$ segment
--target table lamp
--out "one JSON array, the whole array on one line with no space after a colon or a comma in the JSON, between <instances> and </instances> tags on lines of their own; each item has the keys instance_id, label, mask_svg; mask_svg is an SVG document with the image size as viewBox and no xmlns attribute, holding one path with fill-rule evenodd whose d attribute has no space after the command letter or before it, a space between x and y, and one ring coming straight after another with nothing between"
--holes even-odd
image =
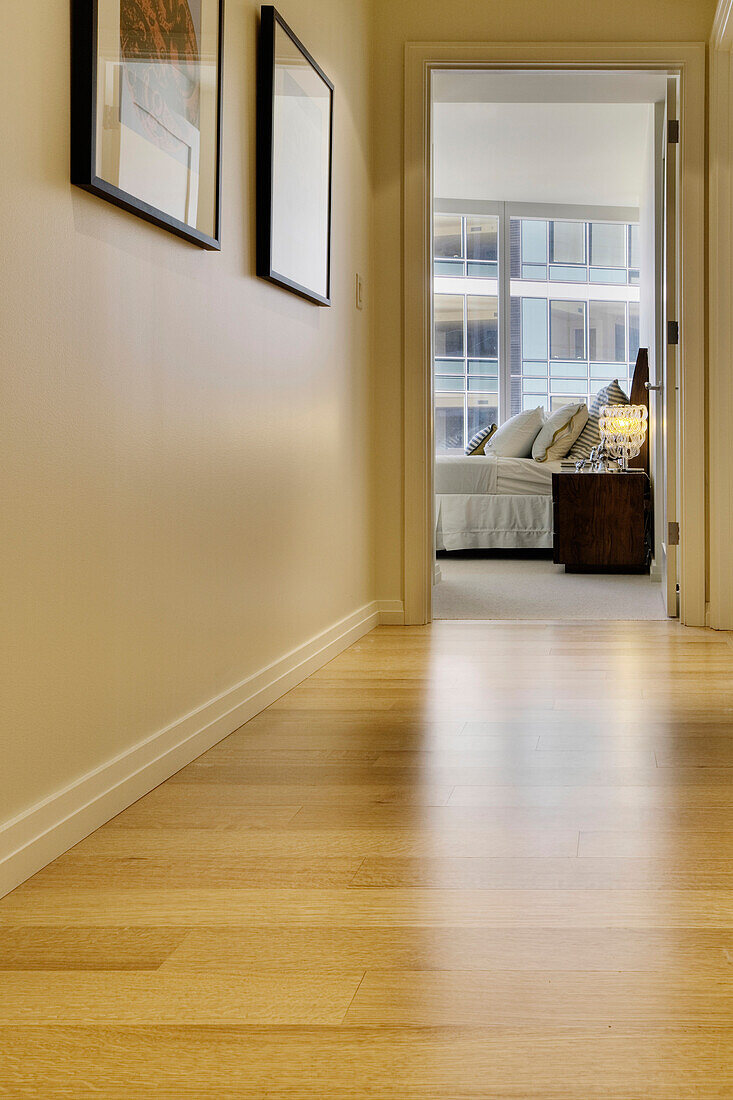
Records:
<instances>
[{"instance_id":1,"label":"table lamp","mask_svg":"<svg viewBox=\"0 0 733 1100\"><path fill-rule=\"evenodd\" d=\"M615 405L605 406L600 410L599 424L600 434L606 450L611 457L618 459L620 470L628 472L628 460L639 455L646 436L648 416L647 407L639 405Z\"/></svg>"}]
</instances>

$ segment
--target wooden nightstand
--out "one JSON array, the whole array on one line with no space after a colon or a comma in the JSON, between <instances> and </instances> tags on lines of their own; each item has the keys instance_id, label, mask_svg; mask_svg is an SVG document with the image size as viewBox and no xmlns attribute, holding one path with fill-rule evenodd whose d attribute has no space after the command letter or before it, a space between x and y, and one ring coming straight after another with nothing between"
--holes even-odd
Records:
<instances>
[{"instance_id":1,"label":"wooden nightstand","mask_svg":"<svg viewBox=\"0 0 733 1100\"><path fill-rule=\"evenodd\" d=\"M552 479L554 524L553 559L556 564L564 564L566 572L631 573L648 573L651 556L651 499L649 478L643 470L634 470L624 473L579 473L572 471L554 473Z\"/></svg>"}]
</instances>

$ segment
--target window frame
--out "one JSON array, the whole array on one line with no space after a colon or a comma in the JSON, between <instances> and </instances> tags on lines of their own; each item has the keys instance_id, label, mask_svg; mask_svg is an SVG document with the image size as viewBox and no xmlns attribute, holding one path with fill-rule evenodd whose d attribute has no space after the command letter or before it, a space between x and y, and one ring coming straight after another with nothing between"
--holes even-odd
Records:
<instances>
[{"instance_id":1,"label":"window frame","mask_svg":"<svg viewBox=\"0 0 733 1100\"><path fill-rule=\"evenodd\" d=\"M638 282L631 279L631 226L639 225L639 211L633 208L579 207L544 204L455 201L450 203L435 202L434 213L462 217L462 275L447 276L437 273L433 264L431 281L433 298L440 293L462 294L464 298L463 325L464 357L463 361L464 443L468 438L468 396L484 392L491 401L496 392L497 420L501 424L518 410L512 404L524 407L524 385L512 374L511 349L511 304L513 298L536 298L545 302L547 323L546 398L538 395L549 410L552 406L551 305L555 300L584 304L584 358L575 361L586 366L586 380L578 378L579 390L587 389L589 400L594 381L591 369L601 365L590 360L590 302L624 303L625 312L625 343L626 361L614 363L614 376L630 379L634 366L627 360L630 353L630 303L638 303ZM497 391L469 389L469 358L473 363L477 358L468 354L468 297L496 296L498 312L498 340ZM575 265L586 274L584 282L551 281L551 250L551 224L555 221L584 222L585 265ZM619 223L627 227L624 235L626 267L617 269L625 275L625 282L591 282L591 227L593 223L608 224ZM498 217L496 278L489 277L481 289L473 285L480 277L468 274L466 235L467 218L488 216ZM512 277L511 234L513 219L545 221L546 227L547 262L545 266L547 278L541 280L523 278L522 231L520 227L519 272ZM435 393L458 394L458 390L442 391L437 388L437 360L450 358L433 353L432 364ZM517 283L533 288L534 293L516 295ZM519 378L523 378L523 350L520 343ZM459 278L463 286L448 284ZM520 313L520 341L522 337L522 322ZM512 402L512 381L516 399ZM497 360L486 359L493 365ZM567 361L555 358L556 363Z\"/></svg>"}]
</instances>

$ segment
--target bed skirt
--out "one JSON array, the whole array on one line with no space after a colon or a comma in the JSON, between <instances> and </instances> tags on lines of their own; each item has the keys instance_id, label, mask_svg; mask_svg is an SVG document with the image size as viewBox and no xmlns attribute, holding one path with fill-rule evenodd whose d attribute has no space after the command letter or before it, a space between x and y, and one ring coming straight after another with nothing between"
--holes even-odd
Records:
<instances>
[{"instance_id":1,"label":"bed skirt","mask_svg":"<svg viewBox=\"0 0 733 1100\"><path fill-rule=\"evenodd\" d=\"M551 496L509 495L472 495L451 494L436 496L436 549L441 550L500 549L551 549L553 545L553 504Z\"/></svg>"}]
</instances>

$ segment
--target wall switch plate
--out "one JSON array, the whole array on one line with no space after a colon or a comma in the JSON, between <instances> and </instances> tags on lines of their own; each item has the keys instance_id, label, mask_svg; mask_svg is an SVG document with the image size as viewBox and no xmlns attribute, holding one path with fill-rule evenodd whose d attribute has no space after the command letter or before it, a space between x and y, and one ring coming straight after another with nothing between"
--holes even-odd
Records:
<instances>
[{"instance_id":1,"label":"wall switch plate","mask_svg":"<svg viewBox=\"0 0 733 1100\"><path fill-rule=\"evenodd\" d=\"M362 278L357 272L355 279L355 302L357 310L362 310L364 307L363 282Z\"/></svg>"}]
</instances>

